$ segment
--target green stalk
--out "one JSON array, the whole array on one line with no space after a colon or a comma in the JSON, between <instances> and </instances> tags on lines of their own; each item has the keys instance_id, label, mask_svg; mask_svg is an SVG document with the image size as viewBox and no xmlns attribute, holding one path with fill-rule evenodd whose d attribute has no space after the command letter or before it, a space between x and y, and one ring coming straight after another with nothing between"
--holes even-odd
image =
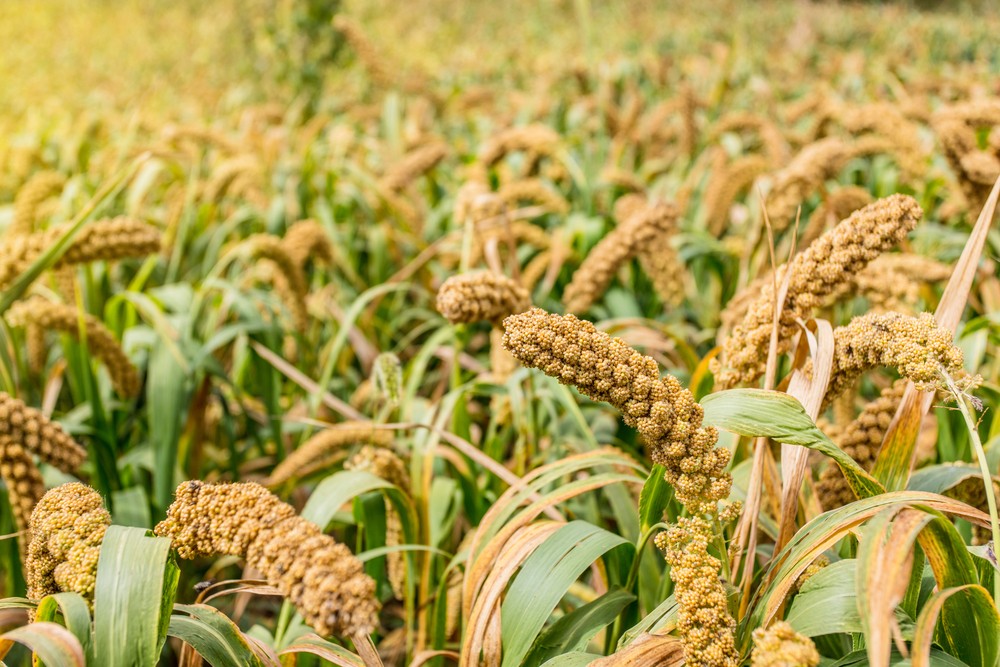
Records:
<instances>
[{"instance_id":1,"label":"green stalk","mask_svg":"<svg viewBox=\"0 0 1000 667\"><path fill-rule=\"evenodd\" d=\"M956 402L964 418L977 459L986 489L986 496L991 523L992 539L994 553L1000 543L1000 520L998 516L997 504L993 487L993 480L976 424L969 406L969 401L965 394L960 391L948 373L941 372L949 389L956 398ZM1000 577L994 575L994 603L1000 603Z\"/></svg>"}]
</instances>

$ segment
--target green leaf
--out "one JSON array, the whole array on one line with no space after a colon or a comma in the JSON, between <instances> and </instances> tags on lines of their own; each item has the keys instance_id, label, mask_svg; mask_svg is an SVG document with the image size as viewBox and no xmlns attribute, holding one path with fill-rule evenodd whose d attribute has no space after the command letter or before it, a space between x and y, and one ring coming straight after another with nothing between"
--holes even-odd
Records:
<instances>
[{"instance_id":1,"label":"green leaf","mask_svg":"<svg viewBox=\"0 0 1000 667\"><path fill-rule=\"evenodd\" d=\"M340 667L366 667L360 657L344 648L321 638L314 634L311 634L300 638L279 653L280 656L302 653L316 655Z\"/></svg>"},{"instance_id":2,"label":"green leaf","mask_svg":"<svg viewBox=\"0 0 1000 667\"><path fill-rule=\"evenodd\" d=\"M76 593L64 592L47 596L40 601L36 613L36 622L43 621L55 621L57 611L62 613L64 626L78 639L85 654L92 660L91 651L91 641L92 633L90 609L83 597Z\"/></svg>"},{"instance_id":3,"label":"green leaf","mask_svg":"<svg viewBox=\"0 0 1000 667\"><path fill-rule=\"evenodd\" d=\"M153 537L148 530L113 525L108 528L102 544L98 563L94 607L94 659L103 667L142 667L155 664L166 636L169 613L176 590L179 572L171 556L169 538Z\"/></svg>"},{"instance_id":4,"label":"green leaf","mask_svg":"<svg viewBox=\"0 0 1000 667\"><path fill-rule=\"evenodd\" d=\"M943 602L936 640L950 654L971 665L997 665L1000 660L1000 617L990 595L979 586L978 573L964 542L951 522L939 515L921 533L919 539L935 577L939 590L969 586L968 590L953 595Z\"/></svg>"},{"instance_id":5,"label":"green leaf","mask_svg":"<svg viewBox=\"0 0 1000 667\"><path fill-rule=\"evenodd\" d=\"M538 639L523 663L529 667L533 667L554 657L584 649L592 638L603 628L613 622L626 607L637 598L624 589L614 589L558 619Z\"/></svg>"},{"instance_id":6,"label":"green leaf","mask_svg":"<svg viewBox=\"0 0 1000 667\"><path fill-rule=\"evenodd\" d=\"M795 398L782 392L757 389L733 389L712 394L704 398L701 403L705 412L704 423L748 437L766 436L784 444L799 445L822 453L834 460L843 473L853 492L860 498L871 497L886 492L881 484L831 441L815 424Z\"/></svg>"},{"instance_id":7,"label":"green leaf","mask_svg":"<svg viewBox=\"0 0 1000 667\"><path fill-rule=\"evenodd\" d=\"M653 631L665 625L677 616L679 607L672 594L664 600L638 623L623 634L618 643L619 650L629 644L644 633Z\"/></svg>"},{"instance_id":8,"label":"green leaf","mask_svg":"<svg viewBox=\"0 0 1000 667\"><path fill-rule=\"evenodd\" d=\"M543 664L543 667L585 667L603 656L582 652L573 652L551 658Z\"/></svg>"},{"instance_id":9,"label":"green leaf","mask_svg":"<svg viewBox=\"0 0 1000 667\"><path fill-rule=\"evenodd\" d=\"M943 493L965 480L974 477L980 477L980 472L978 468L969 464L955 464L949 463L929 466L916 471L910 477L906 487L908 490L923 491L934 493Z\"/></svg>"},{"instance_id":10,"label":"green leaf","mask_svg":"<svg viewBox=\"0 0 1000 667\"><path fill-rule=\"evenodd\" d=\"M664 512L673 495L673 487L667 483L664 477L665 467L656 463L652 468L646 482L641 490L639 502L639 510L641 533L645 534L651 527L662 520Z\"/></svg>"},{"instance_id":11,"label":"green leaf","mask_svg":"<svg viewBox=\"0 0 1000 667\"><path fill-rule=\"evenodd\" d=\"M847 559L832 563L807 579L793 600L785 619L798 632L807 638L836 633L860 633L864 628L858 611L856 589L856 559ZM895 613L905 639L913 636L913 621L900 609Z\"/></svg>"},{"instance_id":12,"label":"green leaf","mask_svg":"<svg viewBox=\"0 0 1000 667\"><path fill-rule=\"evenodd\" d=\"M85 653L77 638L67 629L57 624L49 622L36 622L8 631L0 636L0 646L6 640L24 645L36 653L43 663L52 667L86 667Z\"/></svg>"},{"instance_id":13,"label":"green leaf","mask_svg":"<svg viewBox=\"0 0 1000 667\"><path fill-rule=\"evenodd\" d=\"M389 482L366 471L341 471L327 477L316 488L303 508L301 515L325 530L333 520L340 508L358 496L374 491L382 491L401 516L404 534L408 542L416 542L415 530L416 520L411 501L400 489Z\"/></svg>"},{"instance_id":14,"label":"green leaf","mask_svg":"<svg viewBox=\"0 0 1000 667\"><path fill-rule=\"evenodd\" d=\"M502 667L510 667L521 663L549 615L572 584L597 558L616 547L630 544L623 538L608 531L583 521L575 521L567 524L555 532L529 556L511 585L501 607L501 618L503 653Z\"/></svg>"},{"instance_id":15,"label":"green leaf","mask_svg":"<svg viewBox=\"0 0 1000 667\"><path fill-rule=\"evenodd\" d=\"M251 647L246 637L233 622L221 612L211 606L199 604L189 605L178 604L173 607L177 612L170 617L168 635L179 639L190 645L194 650L214 667L261 667L262 663Z\"/></svg>"},{"instance_id":16,"label":"green leaf","mask_svg":"<svg viewBox=\"0 0 1000 667\"><path fill-rule=\"evenodd\" d=\"M178 461L178 445L186 414L189 393L188 378L183 369L176 361L166 345L158 345L151 350L150 355L146 398L150 417L149 431L152 448L155 453L155 465L153 479L153 492L155 505L161 512L166 510L172 500L177 481L175 477Z\"/></svg>"}]
</instances>

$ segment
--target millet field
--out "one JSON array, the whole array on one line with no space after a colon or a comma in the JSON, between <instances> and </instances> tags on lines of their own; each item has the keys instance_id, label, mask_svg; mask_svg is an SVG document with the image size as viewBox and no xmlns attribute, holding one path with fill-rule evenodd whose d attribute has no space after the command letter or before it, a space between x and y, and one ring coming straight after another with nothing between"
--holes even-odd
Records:
<instances>
[{"instance_id":1,"label":"millet field","mask_svg":"<svg viewBox=\"0 0 1000 667\"><path fill-rule=\"evenodd\" d=\"M984 1L509 0L0 0L0 664L15 667L672 667L1000 667L1000 515L1000 233L994 224L1000 186L1000 6Z\"/></svg>"}]
</instances>

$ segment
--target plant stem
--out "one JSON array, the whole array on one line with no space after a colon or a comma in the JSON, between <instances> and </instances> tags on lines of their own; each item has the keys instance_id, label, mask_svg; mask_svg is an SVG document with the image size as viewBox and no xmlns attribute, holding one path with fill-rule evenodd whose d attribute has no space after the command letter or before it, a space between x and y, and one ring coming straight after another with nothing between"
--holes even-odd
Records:
<instances>
[{"instance_id":1,"label":"plant stem","mask_svg":"<svg viewBox=\"0 0 1000 667\"><path fill-rule=\"evenodd\" d=\"M993 480L976 424L968 404L968 400L964 393L960 391L949 374L942 372L943 376L949 389L955 397L956 401L966 423L984 482L989 513L991 522L992 540L994 551L1000 544L1000 520L998 516L997 504L993 486ZM994 604L1000 604L1000 578L994 572Z\"/></svg>"}]
</instances>

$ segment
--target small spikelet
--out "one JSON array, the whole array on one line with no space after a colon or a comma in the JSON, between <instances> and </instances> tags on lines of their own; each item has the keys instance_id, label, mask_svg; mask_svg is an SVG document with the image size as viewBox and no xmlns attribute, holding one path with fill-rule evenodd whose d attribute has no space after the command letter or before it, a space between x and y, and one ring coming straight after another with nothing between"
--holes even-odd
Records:
<instances>
[{"instance_id":1,"label":"small spikelet","mask_svg":"<svg viewBox=\"0 0 1000 667\"><path fill-rule=\"evenodd\" d=\"M352 48L366 70L372 82L378 87L391 87L395 81L388 69L384 60L359 23L347 15L339 14L333 18L333 25L335 29L342 33L346 41Z\"/></svg>"},{"instance_id":2,"label":"small spikelet","mask_svg":"<svg viewBox=\"0 0 1000 667\"><path fill-rule=\"evenodd\" d=\"M391 443L392 435L390 431L374 429L371 422L356 421L343 423L318 432L307 440L275 467L266 484L272 488L280 486L291 480L313 472L328 459L330 454L341 448L358 443L372 443L385 448Z\"/></svg>"},{"instance_id":3,"label":"small spikelet","mask_svg":"<svg viewBox=\"0 0 1000 667\"><path fill-rule=\"evenodd\" d=\"M332 635L353 636L369 634L377 627L379 604L375 597L376 583L364 573L363 564L343 545L324 533L313 523L296 515L296 511L257 483L208 484L190 480L178 486L165 520L156 526L155 533L172 539L174 548L182 559L223 554L245 558L249 567L263 574L269 584L279 589L301 613L306 622L324 637Z\"/></svg>"},{"instance_id":4,"label":"small spikelet","mask_svg":"<svg viewBox=\"0 0 1000 667\"><path fill-rule=\"evenodd\" d=\"M571 385L594 400L607 402L619 409L625 423L639 431L653 461L665 466L665 478L675 489L678 500L691 512L697 514L713 512L718 501L728 497L732 479L726 471L730 456L728 449L716 447L717 431L702 424L703 409L672 375L661 378L655 360L638 352L619 339L597 330L592 323L580 320L572 315L557 316L535 307L524 313L510 316L504 322L504 346L524 365L541 370L561 383Z\"/></svg>"},{"instance_id":5,"label":"small spikelet","mask_svg":"<svg viewBox=\"0 0 1000 667\"><path fill-rule=\"evenodd\" d=\"M563 297L567 311L575 313L584 312L604 294L616 273L623 263L637 256L662 236L670 236L676 225L677 208L670 204L659 202L652 203L629 216L627 220L609 233L594 247L574 273L570 283L564 290ZM667 302L672 302L676 295L666 295ZM653 269L659 272L660 268L656 265Z\"/></svg>"},{"instance_id":6,"label":"small spikelet","mask_svg":"<svg viewBox=\"0 0 1000 667\"><path fill-rule=\"evenodd\" d=\"M246 239L243 243L249 257L253 259L267 259L276 267L274 287L291 313L292 320L296 329L302 331L308 327L308 314L306 306L306 299L308 288L305 278L300 267L289 253L279 237L267 234L255 234Z\"/></svg>"},{"instance_id":7,"label":"small spikelet","mask_svg":"<svg viewBox=\"0 0 1000 667\"><path fill-rule=\"evenodd\" d=\"M520 201L530 201L554 213L565 214L569 212L570 208L569 204L562 195L545 185L543 180L532 178L512 181L501 186L497 194L512 208Z\"/></svg>"},{"instance_id":8,"label":"small spikelet","mask_svg":"<svg viewBox=\"0 0 1000 667\"><path fill-rule=\"evenodd\" d=\"M669 575L674 584L674 596L679 608L677 619L677 630L683 643L686 664L707 667L739 667L739 653L735 645L735 621L729 611L726 591L720 578L721 562L709 553L708 548L713 536L711 524L699 517L685 517L678 520L678 524L656 536L655 542L670 565Z\"/></svg>"},{"instance_id":9,"label":"small spikelet","mask_svg":"<svg viewBox=\"0 0 1000 667\"><path fill-rule=\"evenodd\" d=\"M434 141L419 147L408 153L399 161L387 170L381 181L381 186L388 190L398 192L403 191L418 178L431 170L447 156L449 151L448 147L444 142Z\"/></svg>"},{"instance_id":10,"label":"small spikelet","mask_svg":"<svg viewBox=\"0 0 1000 667\"><path fill-rule=\"evenodd\" d=\"M367 445L344 464L344 470L361 470L369 472L393 484L405 492L411 487L405 463L397 455L387 448L377 447ZM405 554L398 551L387 554L387 574L395 597L400 599L404 598L406 570ZM386 520L386 547L395 547L404 543L401 519L393 504L387 498L385 502Z\"/></svg>"},{"instance_id":11,"label":"small spikelet","mask_svg":"<svg viewBox=\"0 0 1000 667\"><path fill-rule=\"evenodd\" d=\"M93 597L100 546L111 519L98 492L82 483L68 483L54 488L46 493L35 507L30 519L30 540L25 567L29 599L36 600L57 592L75 592L91 601Z\"/></svg>"},{"instance_id":12,"label":"small spikelet","mask_svg":"<svg viewBox=\"0 0 1000 667\"><path fill-rule=\"evenodd\" d=\"M281 244L287 254L300 270L304 270L306 264L310 261L317 263L331 263L333 259L333 249L328 236L320 223L311 219L305 219L297 222L290 226L282 239Z\"/></svg>"},{"instance_id":13,"label":"small spikelet","mask_svg":"<svg viewBox=\"0 0 1000 667\"><path fill-rule=\"evenodd\" d=\"M713 175L706 189L702 205L706 211L705 220L710 232L716 236L722 235L729 220L730 210L738 195L752 186L755 180L767 170L770 163L765 157L757 155L748 155L739 158Z\"/></svg>"},{"instance_id":14,"label":"small spikelet","mask_svg":"<svg viewBox=\"0 0 1000 667\"><path fill-rule=\"evenodd\" d=\"M104 364L116 391L123 396L136 397L141 389L141 382L138 372L108 328L100 320L89 314L80 314L74 306L47 301L42 298L35 297L14 304L7 315L11 325L27 327L29 336L43 336L47 332L59 332L67 334L79 340L81 336L81 319L89 352ZM44 339L32 344L44 349Z\"/></svg>"},{"instance_id":15,"label":"small spikelet","mask_svg":"<svg viewBox=\"0 0 1000 667\"><path fill-rule=\"evenodd\" d=\"M132 218L121 217L108 220L96 221L86 226L77 234L68 250L53 266L55 270L65 267L95 261L108 261L132 257L142 257L158 251L160 247L160 234L154 227ZM59 226L42 231L6 239L0 247L0 289L6 288L65 233L66 228Z\"/></svg>"},{"instance_id":16,"label":"small spikelet","mask_svg":"<svg viewBox=\"0 0 1000 667\"><path fill-rule=\"evenodd\" d=\"M65 472L74 472L86 458L86 451L56 423L51 421L38 410L29 406L5 393L0 391L0 437L7 437L37 455L44 461Z\"/></svg>"},{"instance_id":17,"label":"small spikelet","mask_svg":"<svg viewBox=\"0 0 1000 667\"><path fill-rule=\"evenodd\" d=\"M0 476L5 486L17 529L21 531L28 531L32 510L45 493L45 486L39 471L30 452L19 443L8 436L0 436ZM22 558L26 555L27 536L19 540Z\"/></svg>"},{"instance_id":18,"label":"small spikelet","mask_svg":"<svg viewBox=\"0 0 1000 667\"><path fill-rule=\"evenodd\" d=\"M817 667L820 662L820 656L813 642L808 638L798 633L786 621L776 621L768 629L758 628L753 632L754 647L751 660L751 667Z\"/></svg>"},{"instance_id":19,"label":"small spikelet","mask_svg":"<svg viewBox=\"0 0 1000 667\"><path fill-rule=\"evenodd\" d=\"M39 205L50 197L61 192L65 179L60 173L51 171L43 171L35 174L30 179L17 193L15 198L13 218L8 229L8 236L28 234L34 232Z\"/></svg>"},{"instance_id":20,"label":"small spikelet","mask_svg":"<svg viewBox=\"0 0 1000 667\"><path fill-rule=\"evenodd\" d=\"M497 324L509 315L522 312L530 307L530 296L525 288L507 277L488 271L481 271L452 276L443 283L436 298L436 309L453 324L470 323L484 321Z\"/></svg>"},{"instance_id":21,"label":"small spikelet","mask_svg":"<svg viewBox=\"0 0 1000 667\"><path fill-rule=\"evenodd\" d=\"M874 465L876 457L890 423L898 408L907 384L907 379L900 379L880 393L879 397L866 405L859 416L842 429L835 441L838 447L850 456L866 471L870 471ZM857 499L837 465L828 465L823 471L817 484L817 495L823 508L828 511L853 502Z\"/></svg>"},{"instance_id":22,"label":"small spikelet","mask_svg":"<svg viewBox=\"0 0 1000 667\"><path fill-rule=\"evenodd\" d=\"M386 404L393 407L398 406L403 396L403 383L402 364L398 356L390 352L383 352L377 356L372 366L372 376L373 390L380 400Z\"/></svg>"},{"instance_id":23,"label":"small spikelet","mask_svg":"<svg viewBox=\"0 0 1000 667\"><path fill-rule=\"evenodd\" d=\"M927 390L939 387L941 367L953 375L962 369L963 359L961 350L954 345L952 333L939 327L933 315L925 312L914 318L894 312L883 313L872 313L854 318L847 326L837 328L834 332L834 359L830 382L825 401L831 401L852 385L864 371L878 367L891 367L916 384L918 389Z\"/></svg>"},{"instance_id":24,"label":"small spikelet","mask_svg":"<svg viewBox=\"0 0 1000 667\"><path fill-rule=\"evenodd\" d=\"M875 258L901 241L916 225L923 212L913 198L903 195L893 195L879 200L856 212L812 243L809 248L795 257L791 264L780 268L776 283L780 285L786 271L790 272L787 295L779 321L778 354L789 350L800 319L808 317L812 310L824 304L829 295L838 291ZM773 281L764 281L758 300L750 304L741 323L735 327L723 344L723 360L713 360L712 369L721 388L729 388L737 384L753 382L763 374L772 327L775 294Z\"/></svg>"}]
</instances>

